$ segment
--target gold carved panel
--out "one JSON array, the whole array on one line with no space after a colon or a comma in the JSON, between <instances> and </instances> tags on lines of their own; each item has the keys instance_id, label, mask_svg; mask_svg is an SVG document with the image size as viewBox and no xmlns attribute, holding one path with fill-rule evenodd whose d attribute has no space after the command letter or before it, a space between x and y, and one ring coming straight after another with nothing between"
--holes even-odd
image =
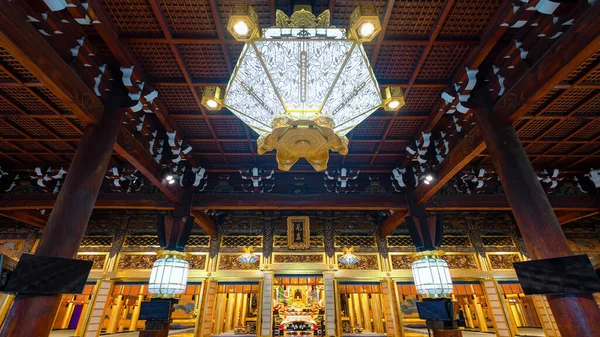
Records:
<instances>
[{"instance_id":1,"label":"gold carved panel","mask_svg":"<svg viewBox=\"0 0 600 337\"><path fill-rule=\"evenodd\" d=\"M204 270L206 267L206 263L207 259L205 254L190 254L186 259L188 262L191 270L196 269Z\"/></svg>"},{"instance_id":2,"label":"gold carved panel","mask_svg":"<svg viewBox=\"0 0 600 337\"><path fill-rule=\"evenodd\" d=\"M138 269L152 269L153 264L157 257L156 255L152 254L151 255L147 254L124 254L119 257L118 268L119 270Z\"/></svg>"},{"instance_id":3,"label":"gold carved panel","mask_svg":"<svg viewBox=\"0 0 600 337\"><path fill-rule=\"evenodd\" d=\"M413 254L403 254L401 255L390 255L391 265L392 263L392 269L397 270L408 269L410 270L412 266L412 263L416 260L416 256Z\"/></svg>"},{"instance_id":4,"label":"gold carved panel","mask_svg":"<svg viewBox=\"0 0 600 337\"><path fill-rule=\"evenodd\" d=\"M584 238L575 238L571 237L567 239L570 246L573 252L589 252L600 251L600 240L596 238L592 238L588 237Z\"/></svg>"},{"instance_id":5,"label":"gold carved panel","mask_svg":"<svg viewBox=\"0 0 600 337\"><path fill-rule=\"evenodd\" d=\"M274 263L324 263L324 258L323 254L305 254L301 255L297 254L291 255L283 255L276 254L274 257Z\"/></svg>"},{"instance_id":6,"label":"gold carved panel","mask_svg":"<svg viewBox=\"0 0 600 337\"><path fill-rule=\"evenodd\" d=\"M289 216L287 219L287 230L288 248L292 250L304 250L310 248L310 221L308 216Z\"/></svg>"},{"instance_id":7,"label":"gold carved panel","mask_svg":"<svg viewBox=\"0 0 600 337\"><path fill-rule=\"evenodd\" d=\"M488 258L490 265L492 269L514 269L512 262L520 262L521 260L519 254L488 254Z\"/></svg>"},{"instance_id":8,"label":"gold carved panel","mask_svg":"<svg viewBox=\"0 0 600 337\"><path fill-rule=\"evenodd\" d=\"M348 266L338 262L338 268L341 270L379 270L380 268L379 263L379 259L377 254L368 255L354 254L359 258L359 262L353 266ZM338 258L343 254L336 254L336 258Z\"/></svg>"},{"instance_id":9,"label":"gold carved panel","mask_svg":"<svg viewBox=\"0 0 600 337\"><path fill-rule=\"evenodd\" d=\"M82 255L77 255L76 259L81 260L91 261L93 262L92 267L92 269L97 269L102 270L104 266L106 259L107 254L80 254Z\"/></svg>"},{"instance_id":10,"label":"gold carved panel","mask_svg":"<svg viewBox=\"0 0 600 337\"><path fill-rule=\"evenodd\" d=\"M256 262L252 264L247 264L241 263L237 260L240 255L226 255L224 254L219 256L218 270L258 270L260 265L260 259Z\"/></svg>"},{"instance_id":11,"label":"gold carved panel","mask_svg":"<svg viewBox=\"0 0 600 337\"><path fill-rule=\"evenodd\" d=\"M441 257L447 262L450 269L478 269L478 265L474 254L448 254Z\"/></svg>"},{"instance_id":12,"label":"gold carved panel","mask_svg":"<svg viewBox=\"0 0 600 337\"><path fill-rule=\"evenodd\" d=\"M3 254L13 257L15 257L19 255L19 254L22 250L25 244L25 240L23 239L1 239L0 242L0 253Z\"/></svg>"}]
</instances>

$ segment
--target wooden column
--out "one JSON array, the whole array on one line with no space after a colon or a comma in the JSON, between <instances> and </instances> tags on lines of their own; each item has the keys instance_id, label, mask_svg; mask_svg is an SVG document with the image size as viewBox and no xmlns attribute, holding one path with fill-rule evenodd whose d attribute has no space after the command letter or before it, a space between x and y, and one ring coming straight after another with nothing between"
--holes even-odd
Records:
<instances>
[{"instance_id":1,"label":"wooden column","mask_svg":"<svg viewBox=\"0 0 600 337\"><path fill-rule=\"evenodd\" d=\"M525 243L532 259L539 259L559 257L572 255L569 245L546 195L540 184L524 149L513 126L501 119L501 114L494 112L493 105L489 96L487 87L483 85L472 92L471 96L475 107L474 112L478 125L481 129L484 140ZM570 336L585 337L600 336L600 309L591 294L566 294L547 296L550 306L559 326L562 336Z\"/></svg>"},{"instance_id":2,"label":"wooden column","mask_svg":"<svg viewBox=\"0 0 600 337\"><path fill-rule=\"evenodd\" d=\"M124 115L120 107L123 100L127 97L124 92L125 88L116 88L111 91L111 95L105 103L104 112L98 124L88 126L77 149L63 186L58 196L53 210L50 216L35 255L69 258L75 258L78 251L103 180ZM51 330L54 318L60 304L62 295L46 296L35 296L17 295L0 334L1 337L15 337L48 336Z\"/></svg>"}]
</instances>

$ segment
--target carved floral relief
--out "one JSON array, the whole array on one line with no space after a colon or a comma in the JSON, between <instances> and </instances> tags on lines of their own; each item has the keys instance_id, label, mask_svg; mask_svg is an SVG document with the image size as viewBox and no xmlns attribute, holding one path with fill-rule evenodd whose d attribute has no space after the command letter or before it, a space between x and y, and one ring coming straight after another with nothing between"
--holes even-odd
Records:
<instances>
[{"instance_id":1,"label":"carved floral relief","mask_svg":"<svg viewBox=\"0 0 600 337\"><path fill-rule=\"evenodd\" d=\"M513 269L513 262L520 262L521 260L518 254L489 254L488 257L492 269Z\"/></svg>"},{"instance_id":2,"label":"carved floral relief","mask_svg":"<svg viewBox=\"0 0 600 337\"><path fill-rule=\"evenodd\" d=\"M478 266L474 254L455 254L451 255L445 255L441 257L447 262L450 269L478 269Z\"/></svg>"},{"instance_id":3,"label":"carved floral relief","mask_svg":"<svg viewBox=\"0 0 600 337\"><path fill-rule=\"evenodd\" d=\"M274 263L324 263L323 254L312 254L310 255L274 255Z\"/></svg>"},{"instance_id":4,"label":"carved floral relief","mask_svg":"<svg viewBox=\"0 0 600 337\"><path fill-rule=\"evenodd\" d=\"M130 255L124 254L119 257L118 269L122 270L133 269L151 269L155 260L157 259L157 255Z\"/></svg>"},{"instance_id":5,"label":"carved floral relief","mask_svg":"<svg viewBox=\"0 0 600 337\"><path fill-rule=\"evenodd\" d=\"M95 255L88 254L85 254L81 255L77 255L76 259L80 260L93 261L92 268L93 269L99 270L103 269L105 261L106 261L106 254L93 254Z\"/></svg>"},{"instance_id":6,"label":"carved floral relief","mask_svg":"<svg viewBox=\"0 0 600 337\"><path fill-rule=\"evenodd\" d=\"M191 254L185 259L189 262L189 267L191 270L196 269L204 270L206 266L206 255L202 254Z\"/></svg>"},{"instance_id":7,"label":"carved floral relief","mask_svg":"<svg viewBox=\"0 0 600 337\"><path fill-rule=\"evenodd\" d=\"M356 256L360 258L359 262L353 266L348 266L338 262L338 268L341 270L379 270L379 266L378 255L366 255L356 254ZM338 254L339 259L340 254Z\"/></svg>"},{"instance_id":8,"label":"carved floral relief","mask_svg":"<svg viewBox=\"0 0 600 337\"><path fill-rule=\"evenodd\" d=\"M237 259L239 255L220 255L219 260L218 269L221 270L258 270L260 265L259 261L254 262L256 263L248 264L240 263Z\"/></svg>"},{"instance_id":9,"label":"carved floral relief","mask_svg":"<svg viewBox=\"0 0 600 337\"><path fill-rule=\"evenodd\" d=\"M411 269L412 265L412 264L416 259L416 257L412 254L406 254L404 255L390 255L391 262L393 270L407 269Z\"/></svg>"}]
</instances>

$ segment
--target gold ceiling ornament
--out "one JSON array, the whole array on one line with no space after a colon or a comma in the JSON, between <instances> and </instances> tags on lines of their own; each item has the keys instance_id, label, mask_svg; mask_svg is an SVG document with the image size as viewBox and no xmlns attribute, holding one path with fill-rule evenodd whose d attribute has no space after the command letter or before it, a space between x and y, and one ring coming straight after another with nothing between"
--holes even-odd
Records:
<instances>
[{"instance_id":1,"label":"gold ceiling ornament","mask_svg":"<svg viewBox=\"0 0 600 337\"><path fill-rule=\"evenodd\" d=\"M293 14L289 17L282 11L276 11L276 26L260 29L255 11L247 4L235 5L227 28L237 40L246 42L223 95L216 87L207 87L202 98L202 104L210 110L226 108L238 117L259 135L257 152L261 155L269 151L277 150L278 168L287 172L301 158L305 158L318 171L326 170L330 150L344 155L348 153L348 140L345 135L378 109L386 106L398 109L402 105L395 90L390 90L391 100L387 100L385 106L382 94L362 44L373 39L381 29L376 6L372 4L362 4L352 13L349 28L337 28L330 25L330 12L326 10L318 16L312 15L310 6L296 6Z\"/></svg>"},{"instance_id":2,"label":"gold ceiling ornament","mask_svg":"<svg viewBox=\"0 0 600 337\"><path fill-rule=\"evenodd\" d=\"M326 116L320 116L314 120L294 120L288 117L283 116L282 118L276 118L273 122L273 131L269 134L260 136L257 141L258 148L257 153L261 155L274 149L277 150L276 158L278 163L278 168L283 171L289 171L294 164L301 158L305 158L316 171L322 171L326 169L329 158L329 149L344 155L348 153L348 137L333 132L332 125L333 121Z\"/></svg>"},{"instance_id":3,"label":"gold ceiling ornament","mask_svg":"<svg viewBox=\"0 0 600 337\"><path fill-rule=\"evenodd\" d=\"M310 6L296 6L294 13L289 17L281 10L276 10L276 27L287 28L330 28L330 14L329 10L326 10L317 17L310 11Z\"/></svg>"}]
</instances>

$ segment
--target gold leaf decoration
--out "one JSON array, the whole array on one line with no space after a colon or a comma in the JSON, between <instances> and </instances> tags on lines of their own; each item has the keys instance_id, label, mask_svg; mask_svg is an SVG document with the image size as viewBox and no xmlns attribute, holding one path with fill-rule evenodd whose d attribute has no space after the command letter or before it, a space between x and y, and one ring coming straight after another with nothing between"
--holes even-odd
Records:
<instances>
[{"instance_id":1,"label":"gold leaf decoration","mask_svg":"<svg viewBox=\"0 0 600 337\"><path fill-rule=\"evenodd\" d=\"M319 254L314 254L312 255L274 255L274 263L324 263L323 255Z\"/></svg>"},{"instance_id":2,"label":"gold leaf decoration","mask_svg":"<svg viewBox=\"0 0 600 337\"><path fill-rule=\"evenodd\" d=\"M513 262L520 262L521 260L518 254L489 254L488 257L492 269L513 269Z\"/></svg>"},{"instance_id":3,"label":"gold leaf decoration","mask_svg":"<svg viewBox=\"0 0 600 337\"><path fill-rule=\"evenodd\" d=\"M450 269L479 269L474 255L470 254L459 254L455 255L445 255L441 257L447 262Z\"/></svg>"},{"instance_id":4,"label":"gold leaf decoration","mask_svg":"<svg viewBox=\"0 0 600 337\"><path fill-rule=\"evenodd\" d=\"M256 263L248 264L241 263L237 260L239 255L221 255L220 258L218 268L220 270L258 270L260 265L259 261L254 262Z\"/></svg>"},{"instance_id":5,"label":"gold leaf decoration","mask_svg":"<svg viewBox=\"0 0 600 337\"><path fill-rule=\"evenodd\" d=\"M412 265L412 264L416 259L415 255L409 254L405 254L407 255L390 255L391 260L392 268L396 270L403 269L411 269Z\"/></svg>"},{"instance_id":6,"label":"gold leaf decoration","mask_svg":"<svg viewBox=\"0 0 600 337\"><path fill-rule=\"evenodd\" d=\"M188 261L190 269L199 269L203 270L205 269L206 261L206 255L202 254L198 255L194 254L193 255L189 255L186 259Z\"/></svg>"},{"instance_id":7,"label":"gold leaf decoration","mask_svg":"<svg viewBox=\"0 0 600 337\"><path fill-rule=\"evenodd\" d=\"M157 257L156 255L129 255L125 254L120 256L118 265L118 269L124 270L131 269L152 269L153 264Z\"/></svg>"},{"instance_id":8,"label":"gold leaf decoration","mask_svg":"<svg viewBox=\"0 0 600 337\"><path fill-rule=\"evenodd\" d=\"M377 255L366 255L354 254L359 258L359 262L353 266L349 266L338 262L338 268L345 270L379 270L379 263Z\"/></svg>"},{"instance_id":9,"label":"gold leaf decoration","mask_svg":"<svg viewBox=\"0 0 600 337\"><path fill-rule=\"evenodd\" d=\"M92 267L92 269L103 269L106 258L106 254L101 254L91 255L85 254L83 255L77 255L76 259L81 260L91 261L93 262Z\"/></svg>"}]
</instances>

